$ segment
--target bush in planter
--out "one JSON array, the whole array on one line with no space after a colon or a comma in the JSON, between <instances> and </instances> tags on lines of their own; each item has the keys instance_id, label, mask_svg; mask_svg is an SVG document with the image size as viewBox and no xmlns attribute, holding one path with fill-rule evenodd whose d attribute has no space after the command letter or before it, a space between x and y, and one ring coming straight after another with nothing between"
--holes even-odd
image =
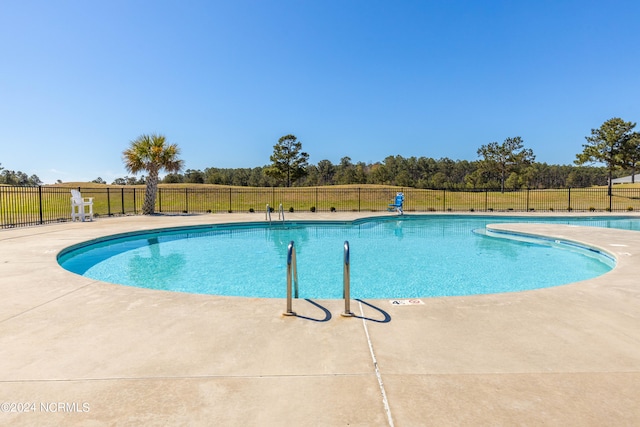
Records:
<instances>
[{"instance_id":1,"label":"bush in planter","mask_svg":"<svg viewBox=\"0 0 640 427\"><path fill-rule=\"evenodd\" d=\"M294 211L294 208L292 207L290 207L288 211L291 213L295 212Z\"/></svg>"},{"instance_id":2,"label":"bush in planter","mask_svg":"<svg viewBox=\"0 0 640 427\"><path fill-rule=\"evenodd\" d=\"M316 212L316 208L317 207L314 206L310 207L310 212Z\"/></svg>"}]
</instances>

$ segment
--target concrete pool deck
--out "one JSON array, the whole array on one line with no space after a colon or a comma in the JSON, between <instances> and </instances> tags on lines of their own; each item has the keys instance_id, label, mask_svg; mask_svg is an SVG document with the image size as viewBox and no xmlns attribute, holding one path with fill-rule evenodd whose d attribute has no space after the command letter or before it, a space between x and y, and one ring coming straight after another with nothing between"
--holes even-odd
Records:
<instances>
[{"instance_id":1,"label":"concrete pool deck","mask_svg":"<svg viewBox=\"0 0 640 427\"><path fill-rule=\"evenodd\" d=\"M422 298L423 305L393 305L387 300L351 301L355 319L339 316L344 309L343 300L293 300L298 317L284 317L285 300L183 294L107 284L72 274L57 266L56 253L71 244L114 233L172 226L264 220L264 214L207 215L100 218L92 222L56 224L0 231L0 425L56 425L75 426L131 425L274 426L440 426L455 425L640 426L640 234L631 231L546 224L503 224L496 228L583 242L605 250L619 258L614 271L594 279L552 288L515 293L464 297ZM287 214L288 219L352 219L376 214L329 213Z\"/></svg>"}]
</instances>

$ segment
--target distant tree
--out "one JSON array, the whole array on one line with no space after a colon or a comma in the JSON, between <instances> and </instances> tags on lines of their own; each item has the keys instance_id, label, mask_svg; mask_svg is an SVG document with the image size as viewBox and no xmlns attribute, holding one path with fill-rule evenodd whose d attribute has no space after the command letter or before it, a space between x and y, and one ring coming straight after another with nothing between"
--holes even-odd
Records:
<instances>
[{"instance_id":1,"label":"distant tree","mask_svg":"<svg viewBox=\"0 0 640 427\"><path fill-rule=\"evenodd\" d=\"M138 179L137 180L135 176L131 177L126 176L126 185L143 185L146 183L146 179L144 175L143 175Z\"/></svg>"},{"instance_id":2,"label":"distant tree","mask_svg":"<svg viewBox=\"0 0 640 427\"><path fill-rule=\"evenodd\" d=\"M204 183L204 175L202 171L198 170L187 169L185 172L184 177L184 182L189 183L195 183L200 184Z\"/></svg>"},{"instance_id":3,"label":"distant tree","mask_svg":"<svg viewBox=\"0 0 640 427\"><path fill-rule=\"evenodd\" d=\"M501 191L504 193L507 174L511 172L516 172L523 166L532 164L535 160L535 156L532 150L524 148L522 140L520 136L512 138L506 138L502 144L494 142L481 146L477 152L478 156L484 157L480 164L481 169L490 173L494 172L499 174L500 179Z\"/></svg>"},{"instance_id":4,"label":"distant tree","mask_svg":"<svg viewBox=\"0 0 640 427\"><path fill-rule=\"evenodd\" d=\"M353 178L353 183L358 184L363 184L367 183L367 176L369 172L369 166L365 163L361 161L355 165L355 172Z\"/></svg>"},{"instance_id":5,"label":"distant tree","mask_svg":"<svg viewBox=\"0 0 640 427\"><path fill-rule=\"evenodd\" d=\"M142 171L148 171L148 176L146 182L145 198L142 210L143 214L149 215L155 213L155 202L156 198L159 173L162 169L171 172L177 172L181 170L183 166L183 161L178 158L180 150L176 144L166 144L166 136L156 134L140 136L130 143L130 147L123 152L124 163L127 170L135 174Z\"/></svg>"},{"instance_id":6,"label":"distant tree","mask_svg":"<svg viewBox=\"0 0 640 427\"><path fill-rule=\"evenodd\" d=\"M303 177L306 173L306 168L309 156L307 153L302 151L302 143L298 141L294 135L289 134L281 137L276 145L274 145L274 151L270 158L272 164L264 170L265 174L279 181L284 182L287 187L290 187L292 183Z\"/></svg>"},{"instance_id":7,"label":"distant tree","mask_svg":"<svg viewBox=\"0 0 640 427\"><path fill-rule=\"evenodd\" d=\"M37 186L42 184L42 182L36 174L29 176L25 173L20 171L16 171L5 169L0 166L0 184L3 184L17 186Z\"/></svg>"},{"instance_id":8,"label":"distant tree","mask_svg":"<svg viewBox=\"0 0 640 427\"><path fill-rule=\"evenodd\" d=\"M319 185L330 185L334 183L334 176L336 172L336 168L331 161L327 160L321 160L317 165L317 172L319 177L318 182Z\"/></svg>"},{"instance_id":9,"label":"distant tree","mask_svg":"<svg viewBox=\"0 0 640 427\"><path fill-rule=\"evenodd\" d=\"M166 175L165 176L162 181L164 183L183 183L184 181L184 177L182 174L178 173L170 173Z\"/></svg>"},{"instance_id":10,"label":"distant tree","mask_svg":"<svg viewBox=\"0 0 640 427\"><path fill-rule=\"evenodd\" d=\"M90 182L94 183L101 184L106 184L106 182L100 177L97 178Z\"/></svg>"},{"instance_id":11,"label":"distant tree","mask_svg":"<svg viewBox=\"0 0 640 427\"><path fill-rule=\"evenodd\" d=\"M351 184L355 182L355 177L356 173L354 163L353 165L352 160L349 156L345 156L341 158L341 159L339 164L335 167L334 182L336 184Z\"/></svg>"},{"instance_id":12,"label":"distant tree","mask_svg":"<svg viewBox=\"0 0 640 427\"><path fill-rule=\"evenodd\" d=\"M475 189L481 187L483 180L482 174L480 170L476 170L466 175L464 179L465 187L468 188Z\"/></svg>"},{"instance_id":13,"label":"distant tree","mask_svg":"<svg viewBox=\"0 0 640 427\"><path fill-rule=\"evenodd\" d=\"M591 162L597 162L605 164L608 172L608 195L611 195L612 177L614 171L619 168L624 167L627 163L626 159L629 148L629 140L633 138L631 131L637 124L630 122L626 122L619 118L612 118L603 123L599 129L591 129L591 136L585 137L587 144L583 144L583 152L576 155L575 163L581 165Z\"/></svg>"},{"instance_id":14,"label":"distant tree","mask_svg":"<svg viewBox=\"0 0 640 427\"><path fill-rule=\"evenodd\" d=\"M29 185L33 185L35 186L42 185L42 181L40 179L37 175L34 174L29 177Z\"/></svg>"},{"instance_id":15,"label":"distant tree","mask_svg":"<svg viewBox=\"0 0 640 427\"><path fill-rule=\"evenodd\" d=\"M636 171L640 162L640 132L632 132L628 137L624 148L624 152L623 157L624 167L631 169L631 182L635 184L635 177Z\"/></svg>"}]
</instances>

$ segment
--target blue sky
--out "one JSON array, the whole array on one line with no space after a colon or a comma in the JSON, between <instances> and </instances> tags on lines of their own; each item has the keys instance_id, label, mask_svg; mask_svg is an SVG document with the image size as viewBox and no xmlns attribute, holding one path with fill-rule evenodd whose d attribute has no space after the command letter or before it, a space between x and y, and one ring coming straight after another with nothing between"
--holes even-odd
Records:
<instances>
[{"instance_id":1,"label":"blue sky","mask_svg":"<svg viewBox=\"0 0 640 427\"><path fill-rule=\"evenodd\" d=\"M591 130L614 116L633 122L640 120L640 66L638 21L640 1L546 1L438 0L412 1L344 0L122 1L61 1L5 0L0 3L0 163L5 168L38 175L45 183L93 180L99 176L108 182L127 175L120 156L131 140L144 133L161 133L180 146L186 169L253 167L266 165L280 136L295 134L314 165L325 158L337 164L346 155L354 162L378 162L390 155L476 160L479 146L519 135L542 163L571 164Z\"/></svg>"}]
</instances>

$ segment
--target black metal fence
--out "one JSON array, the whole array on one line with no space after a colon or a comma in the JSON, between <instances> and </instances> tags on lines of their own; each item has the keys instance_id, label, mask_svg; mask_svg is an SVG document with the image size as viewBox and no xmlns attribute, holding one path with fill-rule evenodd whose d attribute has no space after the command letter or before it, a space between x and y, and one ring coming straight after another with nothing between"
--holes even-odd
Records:
<instances>
[{"instance_id":1,"label":"black metal fence","mask_svg":"<svg viewBox=\"0 0 640 427\"><path fill-rule=\"evenodd\" d=\"M611 194L604 188L585 188L538 190L523 190L502 192L493 190L458 191L438 189L346 187L301 187L287 188L195 187L159 187L156 202L156 213L264 212L267 204L276 208L281 204L286 211L326 212L333 211L373 212L386 210L398 191L405 192L405 212L478 212L577 211L640 211L640 188L614 188ZM53 186L24 187L10 186L0 186L0 227L5 228L69 221L71 217L70 188ZM145 187L125 187L79 187L82 197L93 197L93 209L96 216L132 215L141 214Z\"/></svg>"}]
</instances>

